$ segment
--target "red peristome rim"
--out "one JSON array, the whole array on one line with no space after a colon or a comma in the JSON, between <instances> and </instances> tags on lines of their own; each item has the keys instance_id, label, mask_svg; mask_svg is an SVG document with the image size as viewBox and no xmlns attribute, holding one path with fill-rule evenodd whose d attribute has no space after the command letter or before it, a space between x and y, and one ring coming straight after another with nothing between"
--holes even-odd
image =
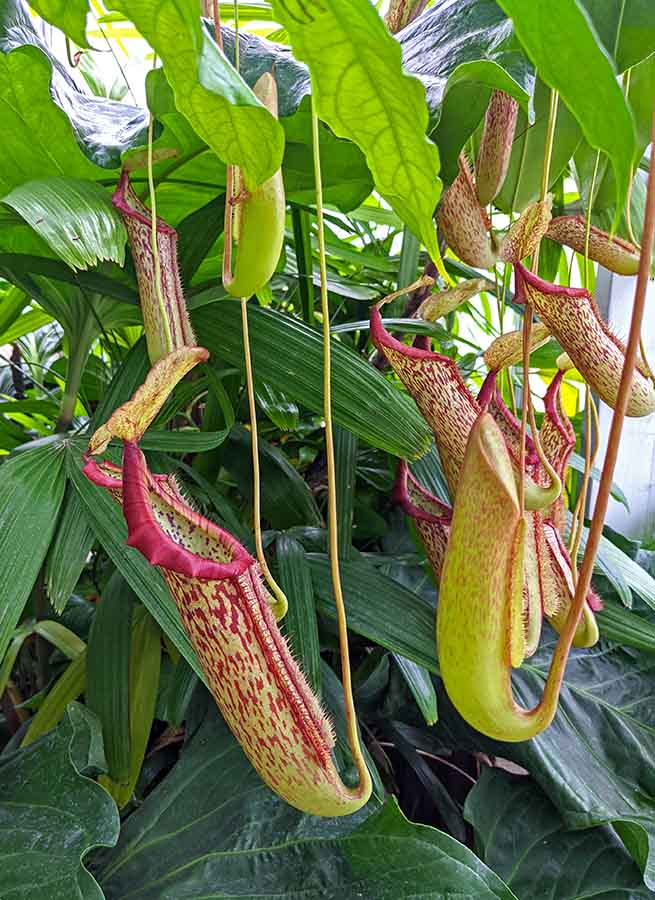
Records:
<instances>
[{"instance_id":1,"label":"red peristome rim","mask_svg":"<svg viewBox=\"0 0 655 900\"><path fill-rule=\"evenodd\" d=\"M414 359L427 361L432 360L444 363L454 368L460 381L462 381L455 363L451 358L428 349L425 349L415 345L410 347L393 337L384 327L378 306L372 306L370 316L370 331L371 337L376 346L380 345L396 351Z\"/></svg>"},{"instance_id":2,"label":"red peristome rim","mask_svg":"<svg viewBox=\"0 0 655 900\"><path fill-rule=\"evenodd\" d=\"M402 507L405 513L416 519L440 525L450 525L452 516L452 509L445 504L421 485L411 472L406 460L400 460L392 495L392 500ZM444 513L441 517L430 513L414 505L409 497L407 485L408 479L429 501L444 509Z\"/></svg>"},{"instance_id":3,"label":"red peristome rim","mask_svg":"<svg viewBox=\"0 0 655 900\"><path fill-rule=\"evenodd\" d=\"M524 301L524 293L522 289L522 283L519 287L519 280L524 281L537 290L545 294L562 294L569 297L587 297L591 298L590 292L583 288L568 287L554 284L543 279L531 272L521 263L514 263L515 276L517 281L516 289L515 301L520 303Z\"/></svg>"},{"instance_id":4,"label":"red peristome rim","mask_svg":"<svg viewBox=\"0 0 655 900\"><path fill-rule=\"evenodd\" d=\"M128 217L133 218L151 228L152 222L151 217L146 214L147 209L138 198L132 188L129 177L128 169L123 169L117 186L112 196L112 204L123 214ZM156 228L158 233L177 237L177 231L158 216L156 222Z\"/></svg>"},{"instance_id":5,"label":"red peristome rim","mask_svg":"<svg viewBox=\"0 0 655 900\"><path fill-rule=\"evenodd\" d=\"M560 369L553 378L544 397L544 404L545 412L551 421L569 445L573 446L575 443L575 436L573 428L568 418L564 419L560 414L556 400L564 375L564 371Z\"/></svg>"},{"instance_id":6,"label":"red peristome rim","mask_svg":"<svg viewBox=\"0 0 655 900\"><path fill-rule=\"evenodd\" d=\"M137 548L150 563L189 577L211 580L220 580L239 576L253 564L254 560L243 546L230 534L162 490L158 482L163 479L149 473L144 455L135 443L125 441L122 478L120 482L102 472L101 466L90 460L85 467L85 474L95 483L123 491L123 510L128 527L128 545ZM151 508L148 495L151 490L175 512L225 546L235 555L231 563L219 563L206 559L180 546L164 532L156 520Z\"/></svg>"}]
</instances>

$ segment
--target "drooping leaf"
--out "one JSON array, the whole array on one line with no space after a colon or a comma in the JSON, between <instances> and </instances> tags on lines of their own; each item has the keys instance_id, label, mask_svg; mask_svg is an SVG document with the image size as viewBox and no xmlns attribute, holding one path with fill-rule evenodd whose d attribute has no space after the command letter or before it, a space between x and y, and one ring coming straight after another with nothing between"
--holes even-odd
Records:
<instances>
[{"instance_id":1,"label":"drooping leaf","mask_svg":"<svg viewBox=\"0 0 655 900\"><path fill-rule=\"evenodd\" d=\"M276 557L279 570L281 586L289 599L289 608L283 622L283 629L288 638L291 651L300 664L310 684L319 697L321 696L321 663L318 627L311 574L303 546L297 541L285 533L276 538Z\"/></svg>"},{"instance_id":2,"label":"drooping leaf","mask_svg":"<svg viewBox=\"0 0 655 900\"><path fill-rule=\"evenodd\" d=\"M396 455L411 458L421 456L427 449L431 440L430 432L407 397L398 391L380 374L354 353L335 340L333 344L332 380L335 423L346 428L373 445ZM250 338L256 379L268 382L301 405L320 414L323 406L322 379L322 344L319 332L298 320L249 305ZM200 309L193 316L195 327L209 350L234 365L244 366L239 303L229 300Z\"/></svg>"},{"instance_id":3,"label":"drooping leaf","mask_svg":"<svg viewBox=\"0 0 655 900\"><path fill-rule=\"evenodd\" d=\"M130 147L145 143L148 118L146 111L137 107L84 93L68 72L66 64L59 60L35 28L35 21L21 0L5 0L0 6L0 47L5 54L19 47L30 45L47 66L50 71L46 80L44 66L39 67L39 84L29 84L29 75L25 94L21 93L26 109L33 100L35 109L25 123L28 127L33 115L40 114L40 130L35 133L42 144L36 156L30 153L21 160L30 167L29 173L4 189L31 178L52 174L62 174L100 179L107 176L107 169L118 169L121 164L121 153ZM48 137L53 141L53 157L65 164L65 149L71 149L68 168L52 167L52 161L44 158L48 146ZM85 155L98 166L78 171ZM22 130L6 141L7 153ZM72 128L75 138L71 143L68 136ZM51 97L46 87L49 81L52 87ZM59 147L57 139L63 135L65 139ZM50 3L58 0L39 0ZM22 103L16 110L21 113Z\"/></svg>"},{"instance_id":4,"label":"drooping leaf","mask_svg":"<svg viewBox=\"0 0 655 900\"><path fill-rule=\"evenodd\" d=\"M554 805L530 778L512 775L502 770L483 767L480 778L466 799L465 816L475 829L478 853L484 862L505 881L521 900L543 900L545 884L549 895L560 900L580 900L584 898L625 895L635 899L652 897L652 893L643 884L639 870L617 837L608 826L576 831L568 828Z\"/></svg>"},{"instance_id":5,"label":"drooping leaf","mask_svg":"<svg viewBox=\"0 0 655 900\"><path fill-rule=\"evenodd\" d=\"M89 48L86 38L86 18L89 10L87 0L30 0L30 5L44 20L58 28L81 48Z\"/></svg>"},{"instance_id":6,"label":"drooping leaf","mask_svg":"<svg viewBox=\"0 0 655 900\"><path fill-rule=\"evenodd\" d=\"M103 260L115 261L120 267L124 264L126 235L125 227L109 196L103 188L91 182L69 177L50 177L34 179L15 188L3 198L2 202L12 208L47 242L54 252L74 270L93 267Z\"/></svg>"},{"instance_id":7,"label":"drooping leaf","mask_svg":"<svg viewBox=\"0 0 655 900\"><path fill-rule=\"evenodd\" d=\"M529 4L516 0L499 0L499 5L511 18L518 37L545 83L558 92L578 121L587 140L594 147L606 153L611 160L616 177L617 210L623 209L635 153L635 133L633 120L610 61L597 39L588 19L578 4L563 0L535 0ZM587 88L590 82L595 86L592 92Z\"/></svg>"},{"instance_id":8,"label":"drooping leaf","mask_svg":"<svg viewBox=\"0 0 655 900\"><path fill-rule=\"evenodd\" d=\"M2 464L0 483L0 533L2 537L2 565L0 569L0 660L4 654L43 563L55 530L60 507L64 496L65 478L64 467L65 455L60 444L50 443L22 453Z\"/></svg>"},{"instance_id":9,"label":"drooping leaf","mask_svg":"<svg viewBox=\"0 0 655 900\"><path fill-rule=\"evenodd\" d=\"M426 246L431 256L439 258L432 216L440 193L438 149L427 139L428 114L424 90L419 81L402 73L400 47L388 33L381 18L368 0L328 0L309 9L297 0L277 0L274 7L277 17L287 29L295 55L307 63L312 77L319 115L337 135L353 141L365 154L378 191Z\"/></svg>"},{"instance_id":10,"label":"drooping leaf","mask_svg":"<svg viewBox=\"0 0 655 900\"><path fill-rule=\"evenodd\" d=\"M114 782L125 782L129 779L131 742L129 708L129 676L132 621L133 593L117 570L109 580L100 600L89 635L86 695L87 706L97 715L102 729L108 776Z\"/></svg>"},{"instance_id":11,"label":"drooping leaf","mask_svg":"<svg viewBox=\"0 0 655 900\"><path fill-rule=\"evenodd\" d=\"M113 0L106 6L123 13L131 20L163 61L167 78L175 93L176 105L188 119L195 131L223 161L241 167L248 188L253 188L274 173L280 166L283 150L283 135L281 127L272 115L265 109L201 26L197 3L192 0Z\"/></svg>"},{"instance_id":12,"label":"drooping leaf","mask_svg":"<svg viewBox=\"0 0 655 900\"><path fill-rule=\"evenodd\" d=\"M82 860L92 848L113 846L117 842L120 826L117 809L108 794L83 773L94 769L97 761L96 747L101 741L97 720L83 707L74 703L68 710L61 726L38 742L3 759L0 765L0 810L4 821L14 823L14 827L3 829L0 841L0 895L18 900L31 900L36 896L56 900L102 900L103 895L96 881L84 867Z\"/></svg>"},{"instance_id":13,"label":"drooping leaf","mask_svg":"<svg viewBox=\"0 0 655 900\"><path fill-rule=\"evenodd\" d=\"M86 650L71 661L62 674L50 689L35 715L31 719L22 741L22 747L27 747L57 726L63 718L66 710L70 703L78 698L84 692L86 681L87 654Z\"/></svg>"},{"instance_id":14,"label":"drooping leaf","mask_svg":"<svg viewBox=\"0 0 655 900\"><path fill-rule=\"evenodd\" d=\"M314 900L328 896L360 896L386 900L422 895L427 885L438 885L441 895L463 894L485 900L511 900L513 894L468 849L439 831L407 822L393 802L359 828L355 827L370 813L369 807L350 817L327 819L304 816L275 797L258 779L223 723L211 713L186 745L178 765L125 824L118 848L103 855L98 875L107 900L115 900L130 891L136 900L159 899L166 890L171 896L251 893L254 885L260 898L292 896L302 887L303 898ZM249 836L247 848L237 838L246 832Z\"/></svg>"},{"instance_id":15,"label":"drooping leaf","mask_svg":"<svg viewBox=\"0 0 655 900\"><path fill-rule=\"evenodd\" d=\"M51 64L43 52L32 46L22 46L8 53L0 53L0 120L5 137L0 148L0 188L3 194L15 187L36 177L59 176L93 179L105 176L107 172L98 168L86 158L76 142L73 130L65 113L55 105L50 95Z\"/></svg>"},{"instance_id":16,"label":"drooping leaf","mask_svg":"<svg viewBox=\"0 0 655 900\"><path fill-rule=\"evenodd\" d=\"M46 586L49 598L56 612L61 613L73 592L90 552L93 542L93 534L89 526L84 509L76 492L68 484L61 514L54 539L50 547L46 562Z\"/></svg>"}]
</instances>

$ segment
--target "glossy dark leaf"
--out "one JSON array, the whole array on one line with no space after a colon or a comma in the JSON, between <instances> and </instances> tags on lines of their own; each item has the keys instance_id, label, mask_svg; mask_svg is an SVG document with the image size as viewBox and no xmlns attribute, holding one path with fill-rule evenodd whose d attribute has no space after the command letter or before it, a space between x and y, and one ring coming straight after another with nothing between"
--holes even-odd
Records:
<instances>
[{"instance_id":1,"label":"glossy dark leaf","mask_svg":"<svg viewBox=\"0 0 655 900\"><path fill-rule=\"evenodd\" d=\"M82 706L73 703L59 728L28 748L6 756L0 766L0 808L4 820L12 822L18 827L3 829L0 844L0 894L20 900L31 900L36 896L56 900L102 900L103 895L95 880L84 867L82 860L93 847L110 847L117 842L120 824L116 807L106 792L82 773L94 770L98 758L97 747L102 745L97 720Z\"/></svg>"},{"instance_id":2,"label":"glossy dark leaf","mask_svg":"<svg viewBox=\"0 0 655 900\"><path fill-rule=\"evenodd\" d=\"M655 887L655 824L652 798L655 793L655 779L650 761L655 751L655 709L652 703L655 662L653 654L602 643L589 651L573 651L568 664L558 712L552 725L533 740L517 744L495 742L474 732L463 723L442 691L439 696L440 720L436 727L447 740L511 760L526 768L557 809L567 831L611 823L642 872L645 883L651 890ZM551 631L534 658L515 672L513 679L515 698L525 708L533 707L541 695L554 641Z\"/></svg>"},{"instance_id":3,"label":"glossy dark leaf","mask_svg":"<svg viewBox=\"0 0 655 900\"><path fill-rule=\"evenodd\" d=\"M653 897L652 893L642 884L640 871L610 827L600 827L584 830L571 830L548 798L530 778L512 775L502 770L484 767L477 783L466 799L465 815L476 831L476 848L482 860L503 878L521 900L543 900L547 897L559 900L585 900L596 897L625 896L633 899Z\"/></svg>"},{"instance_id":4,"label":"glossy dark leaf","mask_svg":"<svg viewBox=\"0 0 655 900\"><path fill-rule=\"evenodd\" d=\"M253 884L261 900L293 897L300 889L307 900L318 900L327 896L360 897L390 900L422 896L427 885L439 885L440 896L463 894L484 900L513 898L512 892L463 845L436 830L407 822L393 802L358 828L370 810L337 820L304 816L279 800L261 783L222 722L212 713L188 743L176 768L125 824L117 850L105 853L98 874L107 900L114 900L130 892L136 900L160 899L164 890L174 896L191 896L252 894ZM249 836L247 848L237 838L246 832Z\"/></svg>"}]
</instances>

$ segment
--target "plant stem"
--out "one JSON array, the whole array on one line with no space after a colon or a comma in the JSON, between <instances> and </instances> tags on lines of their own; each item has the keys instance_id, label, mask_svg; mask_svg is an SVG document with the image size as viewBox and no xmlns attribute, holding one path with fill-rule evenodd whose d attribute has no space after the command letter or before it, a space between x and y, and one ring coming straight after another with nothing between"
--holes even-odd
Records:
<instances>
[{"instance_id":1,"label":"plant stem","mask_svg":"<svg viewBox=\"0 0 655 900\"><path fill-rule=\"evenodd\" d=\"M359 791L363 793L370 791L371 779L362 751L359 738L352 686L349 652L347 622L340 575L335 456L332 416L331 381L331 344L324 223L319 141L319 127L314 90L311 94L312 142L314 169L320 276L320 291L323 337L323 391L324 397L323 410L325 422L325 448L327 467L329 552L331 576L336 606L348 741L359 778Z\"/></svg>"},{"instance_id":2,"label":"plant stem","mask_svg":"<svg viewBox=\"0 0 655 900\"><path fill-rule=\"evenodd\" d=\"M249 330L247 306L248 298L241 298L242 329L244 349L244 358L251 430L251 441L253 476L253 508L254 530L257 559L270 589L277 603L273 606L276 618L280 619L285 615L288 605L286 596L273 577L268 566L264 552L261 527L261 480L259 459L256 405L251 353L250 349Z\"/></svg>"},{"instance_id":3,"label":"plant stem","mask_svg":"<svg viewBox=\"0 0 655 900\"><path fill-rule=\"evenodd\" d=\"M65 433L70 428L79 391L83 372L88 356L89 348L88 341L81 340L76 343L75 349L69 354L65 387L61 402L59 415L55 427L56 433ZM69 339L69 346L72 344Z\"/></svg>"}]
</instances>

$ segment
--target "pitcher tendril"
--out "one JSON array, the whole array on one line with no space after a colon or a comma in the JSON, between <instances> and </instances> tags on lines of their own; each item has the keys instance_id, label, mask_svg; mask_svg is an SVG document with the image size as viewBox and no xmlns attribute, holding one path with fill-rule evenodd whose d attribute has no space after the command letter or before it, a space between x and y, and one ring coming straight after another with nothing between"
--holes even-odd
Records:
<instances>
[{"instance_id":1,"label":"pitcher tendril","mask_svg":"<svg viewBox=\"0 0 655 900\"><path fill-rule=\"evenodd\" d=\"M277 172L262 185L249 193L235 166L228 166L227 173L224 239L223 284L228 293L240 299L245 372L249 407L253 476L253 522L257 558L269 586L276 600L275 614L279 619L285 615L288 605L287 598L270 571L264 552L261 524L261 483L258 441L256 404L248 323L247 300L269 281L279 258L284 238L285 199L281 171ZM254 86L254 93L273 115L277 115L277 86L272 75L265 73ZM234 3L235 28L235 67L239 72L239 34L238 3ZM236 264L232 269L232 244L235 235L238 249ZM220 34L220 22L215 18L215 28Z\"/></svg>"},{"instance_id":2,"label":"pitcher tendril","mask_svg":"<svg viewBox=\"0 0 655 900\"><path fill-rule=\"evenodd\" d=\"M358 793L362 796L362 806L368 799L372 790L371 776L363 756L359 738L352 686L346 614L340 575L339 556L335 458L332 415L331 382L331 344L330 321L327 282L327 273L320 157L319 126L315 103L315 94L313 90L311 95L312 141L315 187L320 276L320 292L323 334L323 385L328 494L328 526L330 566L337 616L348 742L359 777Z\"/></svg>"}]
</instances>

